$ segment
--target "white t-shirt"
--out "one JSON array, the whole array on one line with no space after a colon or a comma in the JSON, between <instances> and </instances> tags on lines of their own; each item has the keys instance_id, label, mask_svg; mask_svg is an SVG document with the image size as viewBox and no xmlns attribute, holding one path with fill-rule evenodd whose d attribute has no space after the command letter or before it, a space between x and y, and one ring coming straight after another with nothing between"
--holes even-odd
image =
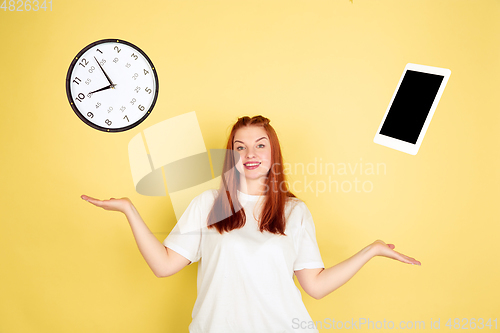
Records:
<instances>
[{"instance_id":1,"label":"white t-shirt","mask_svg":"<svg viewBox=\"0 0 500 333\"><path fill-rule=\"evenodd\" d=\"M313 219L305 203L295 198L288 200L285 209L286 222L285 236L259 231L258 224L254 216L259 216L264 197L246 194L238 190L238 199L243 207L246 215L246 222L244 227L219 234L217 229L207 229L207 218L216 197L217 190L208 190L194 198L173 229L162 244L182 255L193 263L199 260L197 280L197 297L192 314L193 319L189 327L189 333L246 333L319 332L315 329L299 329L297 323L309 322L313 321L305 308L300 291L295 285L293 277L294 271L306 268L325 268L316 241Z\"/></svg>"}]
</instances>

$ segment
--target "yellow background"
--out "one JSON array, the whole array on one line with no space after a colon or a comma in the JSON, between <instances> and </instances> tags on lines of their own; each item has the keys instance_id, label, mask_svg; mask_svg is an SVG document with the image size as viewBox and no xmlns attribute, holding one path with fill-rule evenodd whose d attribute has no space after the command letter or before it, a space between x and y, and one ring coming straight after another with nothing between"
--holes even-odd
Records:
<instances>
[{"instance_id":1,"label":"yellow background","mask_svg":"<svg viewBox=\"0 0 500 333\"><path fill-rule=\"evenodd\" d=\"M170 278L156 279L138 250L124 215L99 209L80 199L82 193L102 199L127 196L132 200L153 233L162 241L176 223L169 197L145 197L134 192L126 147L131 138L146 128L174 116L195 110L207 148L223 148L229 129L238 116L260 114L269 117L279 135L286 162L293 164L320 161L334 163L385 163L386 174L332 176L340 180L372 181L373 192L298 192L313 214L322 257L327 268L337 264L378 238L396 245L396 250L422 261L420 268L378 256L366 264L346 285L319 301L303 293L304 302L314 321L368 318L373 321L425 321L426 331L439 318L442 329L449 318L500 318L499 217L499 152L500 2L496 0L379 0L306 0L64 1L53 0L52 12L0 12L0 109L1 194L0 201L0 332L187 332L196 295L196 263ZM161 91L154 111L141 125L125 133L103 133L86 126L71 110L65 92L65 75L74 56L87 44L105 38L119 38L136 44L149 55L158 70ZM407 62L451 69L452 74L418 154L413 156L375 144L373 138ZM327 175L293 174L291 180L327 181Z\"/></svg>"}]
</instances>

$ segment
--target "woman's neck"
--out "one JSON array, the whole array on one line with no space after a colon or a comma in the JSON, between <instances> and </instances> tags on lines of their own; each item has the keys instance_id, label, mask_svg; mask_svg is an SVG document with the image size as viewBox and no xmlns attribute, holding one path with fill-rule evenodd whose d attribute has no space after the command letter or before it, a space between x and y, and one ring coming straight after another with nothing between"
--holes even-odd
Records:
<instances>
[{"instance_id":1,"label":"woman's neck","mask_svg":"<svg viewBox=\"0 0 500 333\"><path fill-rule=\"evenodd\" d=\"M238 190L243 193L251 195L264 195L266 185L261 183L260 179L251 180L247 179L240 179L239 186Z\"/></svg>"}]
</instances>

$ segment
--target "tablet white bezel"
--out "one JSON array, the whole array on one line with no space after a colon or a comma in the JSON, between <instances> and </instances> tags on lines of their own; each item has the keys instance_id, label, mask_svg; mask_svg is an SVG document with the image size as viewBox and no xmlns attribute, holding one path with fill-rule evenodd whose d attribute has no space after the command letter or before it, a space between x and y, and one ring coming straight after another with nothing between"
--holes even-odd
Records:
<instances>
[{"instance_id":1,"label":"tablet white bezel","mask_svg":"<svg viewBox=\"0 0 500 333\"><path fill-rule=\"evenodd\" d=\"M449 78L451 71L447 69L409 63L405 67L404 71L399 81L396 89L388 106L375 136L374 142L381 145L401 151L412 155L416 155L419 149L429 125ZM411 70L424 73L435 74L443 76L443 79L437 93L423 126L416 143L414 144L397 139L381 134L379 134L395 98L399 90L402 81L408 69Z\"/></svg>"}]
</instances>

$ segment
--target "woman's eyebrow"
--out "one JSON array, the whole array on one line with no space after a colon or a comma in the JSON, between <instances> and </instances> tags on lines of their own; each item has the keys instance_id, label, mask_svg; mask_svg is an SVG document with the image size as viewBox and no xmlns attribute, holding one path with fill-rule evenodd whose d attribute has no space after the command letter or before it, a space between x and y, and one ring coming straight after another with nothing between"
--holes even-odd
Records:
<instances>
[{"instance_id":1,"label":"woman's eyebrow","mask_svg":"<svg viewBox=\"0 0 500 333\"><path fill-rule=\"evenodd\" d=\"M263 139L269 139L266 137L262 137L258 139L254 142L257 142ZM242 141L236 140L235 139L234 143L239 142L243 144L244 144Z\"/></svg>"}]
</instances>

